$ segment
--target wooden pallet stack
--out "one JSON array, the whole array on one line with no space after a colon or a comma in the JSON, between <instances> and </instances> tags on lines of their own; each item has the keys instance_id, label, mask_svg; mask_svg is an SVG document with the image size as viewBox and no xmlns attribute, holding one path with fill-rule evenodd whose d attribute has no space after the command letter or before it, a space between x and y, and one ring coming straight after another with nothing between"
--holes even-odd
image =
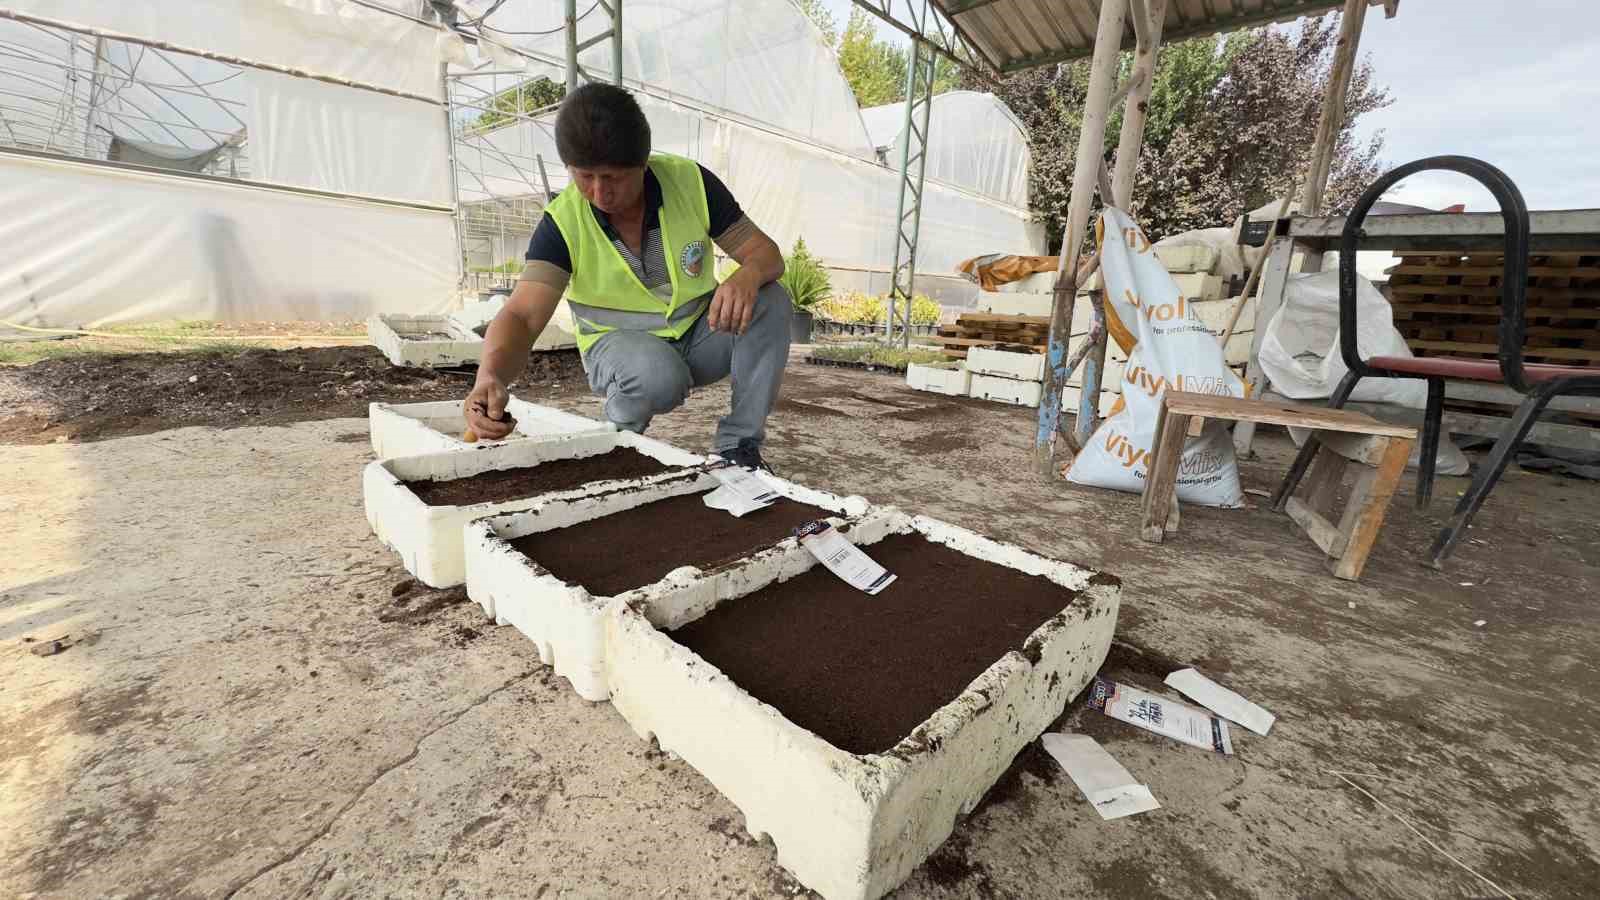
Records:
<instances>
[{"instance_id":1,"label":"wooden pallet stack","mask_svg":"<svg viewBox=\"0 0 1600 900\"><path fill-rule=\"evenodd\" d=\"M940 326L934 341L942 346L944 355L956 359L965 359L972 347L1004 348L1023 352L1045 352L1048 341L1049 316L1016 315L982 312L962 313L954 325Z\"/></svg>"},{"instance_id":2,"label":"wooden pallet stack","mask_svg":"<svg viewBox=\"0 0 1600 900\"><path fill-rule=\"evenodd\" d=\"M1397 327L1417 356L1452 356L1492 359L1497 357L1502 263L1502 254L1396 250L1400 262L1390 270L1389 288ZM1586 252L1544 253L1530 255L1527 301L1525 356L1527 362L1600 366L1600 248Z\"/></svg>"}]
</instances>

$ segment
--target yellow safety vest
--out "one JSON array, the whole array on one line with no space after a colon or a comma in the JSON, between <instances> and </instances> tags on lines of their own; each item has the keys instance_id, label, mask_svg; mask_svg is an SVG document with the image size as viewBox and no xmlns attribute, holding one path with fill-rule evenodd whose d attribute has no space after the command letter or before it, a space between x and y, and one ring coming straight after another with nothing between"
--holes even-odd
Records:
<instances>
[{"instance_id":1,"label":"yellow safety vest","mask_svg":"<svg viewBox=\"0 0 1600 900\"><path fill-rule=\"evenodd\" d=\"M565 294L573 312L578 348L585 353L604 333L614 330L644 331L668 339L680 339L706 310L717 285L709 233L709 215L700 168L693 160L666 154L653 154L647 163L663 191L659 218L663 247L672 286L671 300L665 300L643 285L602 228L591 205L572 183L546 209L564 237L572 263L572 276Z\"/></svg>"}]
</instances>

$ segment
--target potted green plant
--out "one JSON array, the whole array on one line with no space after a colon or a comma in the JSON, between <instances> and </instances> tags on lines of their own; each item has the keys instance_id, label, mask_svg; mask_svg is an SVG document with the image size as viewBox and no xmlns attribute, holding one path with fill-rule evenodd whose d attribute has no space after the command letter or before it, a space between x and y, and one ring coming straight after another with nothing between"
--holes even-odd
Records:
<instances>
[{"instance_id":1,"label":"potted green plant","mask_svg":"<svg viewBox=\"0 0 1600 900\"><path fill-rule=\"evenodd\" d=\"M793 304L793 316L791 320L791 339L793 343L811 343L814 323L813 309L832 294L830 275L820 261L808 251L802 237L795 242L793 252L785 257L785 274L778 280L788 292Z\"/></svg>"}]
</instances>

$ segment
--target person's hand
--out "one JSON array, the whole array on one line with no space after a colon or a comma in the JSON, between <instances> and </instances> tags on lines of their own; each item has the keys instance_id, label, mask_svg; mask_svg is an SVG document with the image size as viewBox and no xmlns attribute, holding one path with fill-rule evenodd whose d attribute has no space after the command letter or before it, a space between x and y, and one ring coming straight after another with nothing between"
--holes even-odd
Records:
<instances>
[{"instance_id":1,"label":"person's hand","mask_svg":"<svg viewBox=\"0 0 1600 900\"><path fill-rule=\"evenodd\" d=\"M741 269L717 288L708 312L710 328L714 331L744 334L753 318L757 296L756 289L748 285Z\"/></svg>"},{"instance_id":2,"label":"person's hand","mask_svg":"<svg viewBox=\"0 0 1600 900\"><path fill-rule=\"evenodd\" d=\"M515 419L505 412L510 395L504 385L492 377L480 376L463 404L464 417L469 431L486 440L499 440L509 435L515 427Z\"/></svg>"}]
</instances>

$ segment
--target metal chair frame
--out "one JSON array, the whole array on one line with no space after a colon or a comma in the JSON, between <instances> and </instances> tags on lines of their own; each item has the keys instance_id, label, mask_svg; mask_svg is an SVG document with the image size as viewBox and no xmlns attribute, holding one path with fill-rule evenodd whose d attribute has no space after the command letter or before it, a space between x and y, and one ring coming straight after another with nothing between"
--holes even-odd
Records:
<instances>
[{"instance_id":1,"label":"metal chair frame","mask_svg":"<svg viewBox=\"0 0 1600 900\"><path fill-rule=\"evenodd\" d=\"M1422 430L1416 508L1425 509L1431 499L1442 420L1448 358L1441 358L1440 372L1423 374L1374 366L1360 356L1357 343L1356 254L1366 216L1384 192L1406 177L1431 169L1460 172L1480 182L1496 198L1504 223L1504 254L1497 356L1501 382L1525 396L1457 504L1449 525L1440 531L1429 551L1428 564L1438 569L1459 542L1477 512L1506 469L1516 450L1551 401L1561 395L1600 395L1600 375L1575 368L1574 374L1531 379L1523 360L1526 335L1526 297L1530 232L1529 214L1522 193L1502 171L1486 162L1463 156L1437 156L1414 161L1388 172L1365 191L1346 219L1339 248L1340 324L1340 352L1349 370L1329 400L1330 408L1342 408L1362 377L1419 378L1428 382L1428 396ZM1282 511L1318 452L1318 442L1307 440L1273 499L1274 508Z\"/></svg>"}]
</instances>

